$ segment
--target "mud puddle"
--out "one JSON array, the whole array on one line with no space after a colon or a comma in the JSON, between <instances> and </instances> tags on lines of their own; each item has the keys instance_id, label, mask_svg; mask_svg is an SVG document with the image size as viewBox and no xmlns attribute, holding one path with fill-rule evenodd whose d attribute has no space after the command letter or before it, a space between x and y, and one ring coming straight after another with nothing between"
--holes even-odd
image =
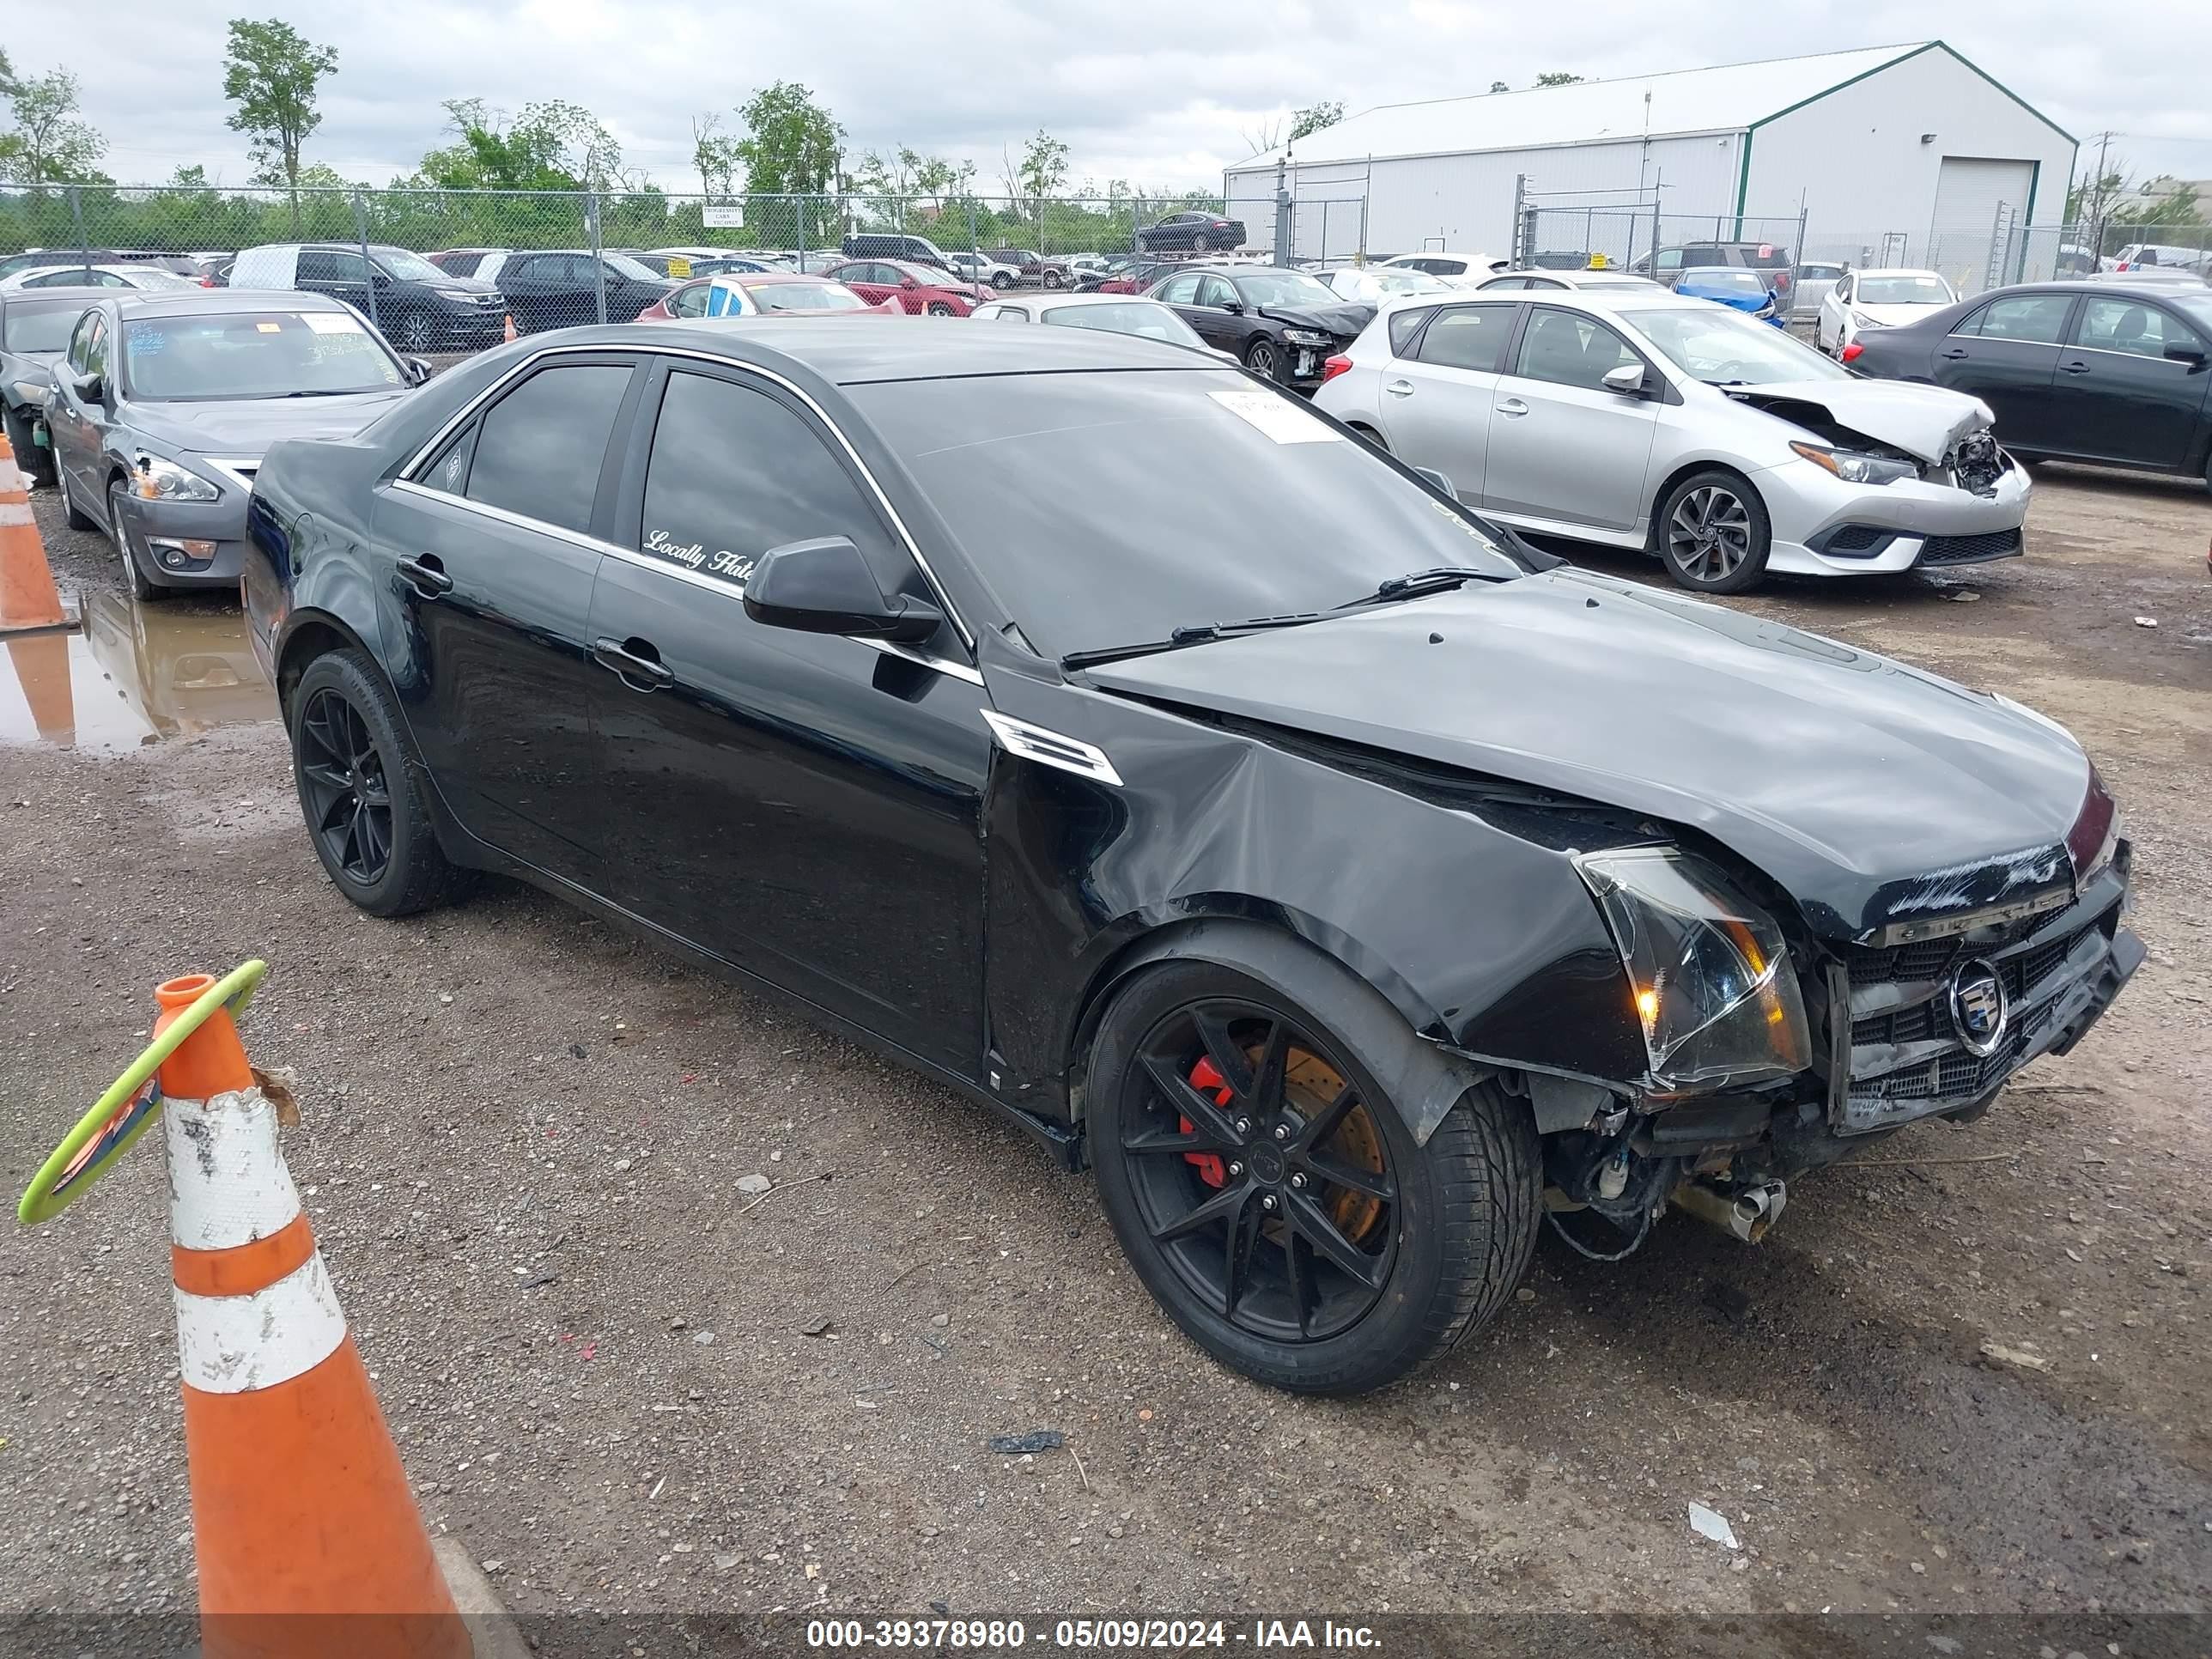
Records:
<instances>
[{"instance_id":1,"label":"mud puddle","mask_svg":"<svg viewBox=\"0 0 2212 1659\"><path fill-rule=\"evenodd\" d=\"M42 744L108 757L229 725L274 720L276 716L273 692L252 652L243 617L235 608L173 599L144 605L112 592L89 587L78 594L82 630L11 637L0 648L0 745Z\"/></svg>"}]
</instances>

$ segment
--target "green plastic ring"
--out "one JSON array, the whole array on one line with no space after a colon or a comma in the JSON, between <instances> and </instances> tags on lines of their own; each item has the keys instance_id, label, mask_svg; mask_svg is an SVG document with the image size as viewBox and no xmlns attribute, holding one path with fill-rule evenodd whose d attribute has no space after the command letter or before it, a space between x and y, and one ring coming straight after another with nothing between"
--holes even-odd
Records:
<instances>
[{"instance_id":1,"label":"green plastic ring","mask_svg":"<svg viewBox=\"0 0 2212 1659\"><path fill-rule=\"evenodd\" d=\"M139 1109L139 1096L152 1082L161 1065L203 1024L219 1009L227 1007L234 1018L241 1016L268 968L262 959L252 959L236 968L206 991L163 1030L103 1094L47 1158L23 1194L16 1209L20 1223L36 1225L50 1219L91 1188L159 1117L159 1085L153 1083L148 1109ZM80 1167L79 1155L116 1126L127 1121L129 1128Z\"/></svg>"}]
</instances>

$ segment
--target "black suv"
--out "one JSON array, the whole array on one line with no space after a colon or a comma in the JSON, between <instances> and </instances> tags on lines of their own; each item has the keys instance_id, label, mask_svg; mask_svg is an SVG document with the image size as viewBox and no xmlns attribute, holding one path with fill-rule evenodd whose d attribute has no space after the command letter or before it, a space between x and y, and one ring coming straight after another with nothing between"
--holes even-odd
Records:
<instances>
[{"instance_id":1,"label":"black suv","mask_svg":"<svg viewBox=\"0 0 2212 1659\"><path fill-rule=\"evenodd\" d=\"M927 238L902 234L860 233L845 236L841 247L847 260L896 260L928 265L954 274L945 252Z\"/></svg>"},{"instance_id":2,"label":"black suv","mask_svg":"<svg viewBox=\"0 0 2212 1659\"><path fill-rule=\"evenodd\" d=\"M501 264L495 277L519 334L600 322L599 295L604 287L606 323L630 322L679 284L627 255L609 252L595 256L586 249L512 253Z\"/></svg>"}]
</instances>

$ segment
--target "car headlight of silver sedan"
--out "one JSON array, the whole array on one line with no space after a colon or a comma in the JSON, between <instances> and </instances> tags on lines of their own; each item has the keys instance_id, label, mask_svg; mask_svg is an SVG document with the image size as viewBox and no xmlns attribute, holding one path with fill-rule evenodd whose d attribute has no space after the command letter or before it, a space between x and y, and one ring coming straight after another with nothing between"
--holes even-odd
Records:
<instances>
[{"instance_id":1,"label":"car headlight of silver sedan","mask_svg":"<svg viewBox=\"0 0 2212 1659\"><path fill-rule=\"evenodd\" d=\"M1844 482L1880 486L1920 477L1919 466L1911 462L1794 441L1789 447L1798 456L1823 468Z\"/></svg>"},{"instance_id":2,"label":"car headlight of silver sedan","mask_svg":"<svg viewBox=\"0 0 2212 1659\"><path fill-rule=\"evenodd\" d=\"M133 481L134 494L144 500L204 502L216 501L221 492L216 483L164 458L140 455Z\"/></svg>"},{"instance_id":3,"label":"car headlight of silver sedan","mask_svg":"<svg viewBox=\"0 0 2212 1659\"><path fill-rule=\"evenodd\" d=\"M1794 1075L1811 1064L1810 1031L1784 940L1774 921L1708 861L1672 848L1636 847L1582 855L1575 863L1598 903L1622 960L1655 1081L1671 1089L1707 1088Z\"/></svg>"},{"instance_id":4,"label":"car headlight of silver sedan","mask_svg":"<svg viewBox=\"0 0 2212 1659\"><path fill-rule=\"evenodd\" d=\"M1327 346L1334 343L1334 336L1325 332L1303 329L1285 329L1283 337L1291 343L1302 346Z\"/></svg>"}]
</instances>

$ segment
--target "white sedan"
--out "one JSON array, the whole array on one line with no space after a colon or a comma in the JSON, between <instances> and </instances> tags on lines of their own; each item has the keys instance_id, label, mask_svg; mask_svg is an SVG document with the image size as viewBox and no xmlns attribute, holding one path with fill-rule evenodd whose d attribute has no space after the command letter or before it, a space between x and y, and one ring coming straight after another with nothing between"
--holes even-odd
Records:
<instances>
[{"instance_id":1,"label":"white sedan","mask_svg":"<svg viewBox=\"0 0 2212 1659\"><path fill-rule=\"evenodd\" d=\"M155 289L166 290L201 286L192 279L149 264L117 263L110 264L34 266L17 270L0 278L0 290L9 291L63 287Z\"/></svg>"},{"instance_id":2,"label":"white sedan","mask_svg":"<svg viewBox=\"0 0 2212 1659\"><path fill-rule=\"evenodd\" d=\"M1443 278L1419 270L1376 265L1324 269L1312 272L1345 301L1379 307L1395 300L1425 293L1451 293L1456 285Z\"/></svg>"},{"instance_id":3,"label":"white sedan","mask_svg":"<svg viewBox=\"0 0 2212 1659\"><path fill-rule=\"evenodd\" d=\"M1033 293L989 301L976 307L969 317L976 322L1030 323L1086 328L1132 335L1230 358L1232 355L1210 348L1176 310L1158 301L1139 295L1095 292L1070 294Z\"/></svg>"},{"instance_id":4,"label":"white sedan","mask_svg":"<svg viewBox=\"0 0 2212 1659\"><path fill-rule=\"evenodd\" d=\"M1960 297L1948 280L1934 270L1897 268L1879 268L1845 271L1822 298L1815 324L1815 343L1824 351L1838 358L1861 331L1911 322L1934 310L1955 303Z\"/></svg>"}]
</instances>

